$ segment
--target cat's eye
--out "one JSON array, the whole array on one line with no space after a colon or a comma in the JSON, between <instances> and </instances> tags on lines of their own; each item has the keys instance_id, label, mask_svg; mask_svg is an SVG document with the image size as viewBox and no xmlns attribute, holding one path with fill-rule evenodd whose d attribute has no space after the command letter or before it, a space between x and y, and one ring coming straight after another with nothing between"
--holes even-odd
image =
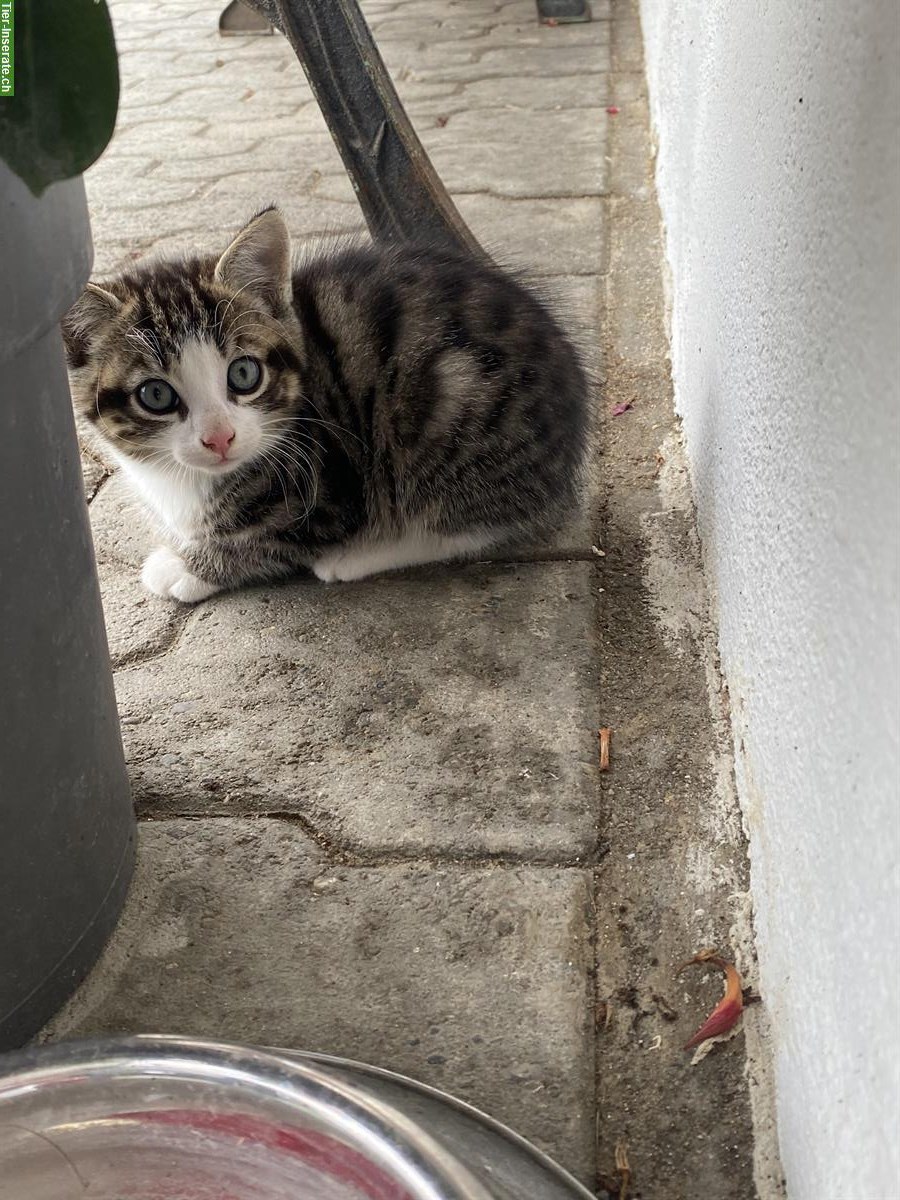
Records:
<instances>
[{"instance_id":1,"label":"cat's eye","mask_svg":"<svg viewBox=\"0 0 900 1200\"><path fill-rule=\"evenodd\" d=\"M175 411L179 403L179 396L168 382L161 379L150 379L141 384L136 390L135 395L138 402L145 410L155 415L164 415Z\"/></svg>"},{"instance_id":2,"label":"cat's eye","mask_svg":"<svg viewBox=\"0 0 900 1200\"><path fill-rule=\"evenodd\" d=\"M260 383L262 376L262 367L259 361L253 357L245 356L233 360L228 367L227 378L229 388L237 394L247 394L256 390Z\"/></svg>"}]
</instances>

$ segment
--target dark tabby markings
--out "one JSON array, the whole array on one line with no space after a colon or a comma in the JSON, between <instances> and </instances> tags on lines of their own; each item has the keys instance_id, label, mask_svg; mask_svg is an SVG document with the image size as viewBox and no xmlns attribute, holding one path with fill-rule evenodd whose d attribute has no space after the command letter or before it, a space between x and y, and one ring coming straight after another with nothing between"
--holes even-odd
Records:
<instances>
[{"instance_id":1,"label":"dark tabby markings","mask_svg":"<svg viewBox=\"0 0 900 1200\"><path fill-rule=\"evenodd\" d=\"M298 376L301 368L298 357L292 348L286 343L280 343L279 345L270 347L266 353L265 362L271 369L284 370Z\"/></svg>"},{"instance_id":2,"label":"dark tabby markings","mask_svg":"<svg viewBox=\"0 0 900 1200\"><path fill-rule=\"evenodd\" d=\"M295 289L294 302L299 311L302 326L309 342L311 353L318 352L327 362L333 384L342 394L346 389L340 362L337 342L323 325L315 297L310 291L298 295Z\"/></svg>"},{"instance_id":3,"label":"dark tabby markings","mask_svg":"<svg viewBox=\"0 0 900 1200\"><path fill-rule=\"evenodd\" d=\"M116 388L101 388L97 393L97 403L94 410L103 413L112 410L122 410L129 404L129 393L122 389Z\"/></svg>"},{"instance_id":4,"label":"dark tabby markings","mask_svg":"<svg viewBox=\"0 0 900 1200\"><path fill-rule=\"evenodd\" d=\"M373 343L378 353L379 361L382 366L393 357L397 341L400 319L400 307L396 291L390 286L382 285L377 288L371 298L371 305L374 311L373 320Z\"/></svg>"}]
</instances>

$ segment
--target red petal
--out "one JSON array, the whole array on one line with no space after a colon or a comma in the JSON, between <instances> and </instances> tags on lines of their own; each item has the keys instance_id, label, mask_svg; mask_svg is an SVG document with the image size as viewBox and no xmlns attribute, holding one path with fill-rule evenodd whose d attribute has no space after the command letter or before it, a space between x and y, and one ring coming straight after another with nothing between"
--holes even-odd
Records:
<instances>
[{"instance_id":1,"label":"red petal","mask_svg":"<svg viewBox=\"0 0 900 1200\"><path fill-rule=\"evenodd\" d=\"M716 1007L704 1023L684 1046L685 1050L691 1049L709 1039L729 1032L737 1022L742 1012L742 1000L725 997Z\"/></svg>"}]
</instances>

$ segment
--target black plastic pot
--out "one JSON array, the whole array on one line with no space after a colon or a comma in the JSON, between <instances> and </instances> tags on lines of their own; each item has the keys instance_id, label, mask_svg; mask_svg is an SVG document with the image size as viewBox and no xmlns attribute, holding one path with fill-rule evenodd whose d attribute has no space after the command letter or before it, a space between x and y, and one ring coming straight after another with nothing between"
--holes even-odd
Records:
<instances>
[{"instance_id":1,"label":"black plastic pot","mask_svg":"<svg viewBox=\"0 0 900 1200\"><path fill-rule=\"evenodd\" d=\"M18 1046L42 1026L86 974L116 922L133 867L134 825L58 320L84 287L91 267L92 247L82 180L53 185L39 200L0 162L0 199L3 272L0 341L0 1049Z\"/></svg>"}]
</instances>

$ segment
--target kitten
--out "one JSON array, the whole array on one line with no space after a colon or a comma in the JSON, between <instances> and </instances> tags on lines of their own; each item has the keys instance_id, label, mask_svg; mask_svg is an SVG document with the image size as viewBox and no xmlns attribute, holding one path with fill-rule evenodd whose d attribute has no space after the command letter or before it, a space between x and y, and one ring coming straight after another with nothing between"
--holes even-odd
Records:
<instances>
[{"instance_id":1,"label":"kitten","mask_svg":"<svg viewBox=\"0 0 900 1200\"><path fill-rule=\"evenodd\" d=\"M154 593L192 604L226 588L285 577L309 568L323 581L356 580L377 572L471 555L550 529L575 501L586 438L586 380L574 348L540 302L500 269L445 248L375 245L332 251L292 268L288 230L278 210L268 208L246 225L222 256L142 266L100 287L91 283L62 323L75 405L81 424L93 432L153 514L167 544L146 558L141 580Z\"/></svg>"}]
</instances>

